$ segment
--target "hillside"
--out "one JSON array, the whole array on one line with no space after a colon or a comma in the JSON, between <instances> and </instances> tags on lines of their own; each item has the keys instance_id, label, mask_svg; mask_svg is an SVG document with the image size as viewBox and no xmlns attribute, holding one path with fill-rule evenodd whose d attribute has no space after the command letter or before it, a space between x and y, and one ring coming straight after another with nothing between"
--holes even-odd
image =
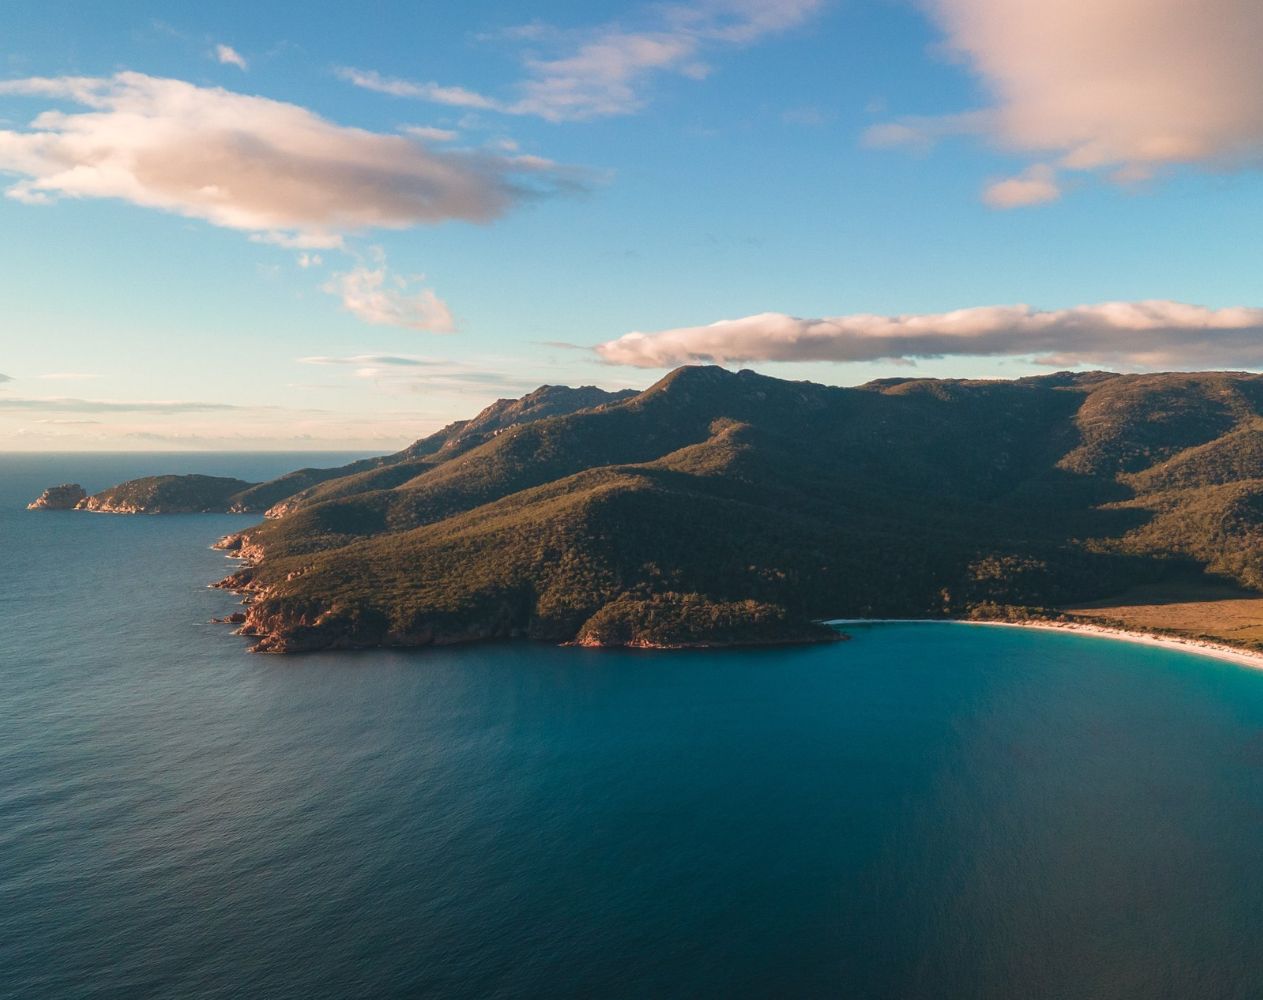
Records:
<instances>
[{"instance_id":1,"label":"hillside","mask_svg":"<svg viewBox=\"0 0 1263 1000\"><path fill-rule=\"evenodd\" d=\"M235 498L241 491L254 485L238 479L200 475L162 475L133 480L79 500L75 509L104 513L199 513L225 511L231 508Z\"/></svg>"},{"instance_id":2,"label":"hillside","mask_svg":"<svg viewBox=\"0 0 1263 1000\"><path fill-rule=\"evenodd\" d=\"M303 468L261 484L201 475L163 475L129 481L85 498L81 489L71 504L64 503L72 484L51 488L27 507L31 509L51 509L58 504L96 512L125 514L209 512L258 513L275 518L309 504L371 489L387 488L404 483L437 464L464 453L512 427L625 399L635 392L607 392L595 387L543 386L520 399L499 399L471 420L458 421L392 455L366 459L335 468Z\"/></svg>"},{"instance_id":3,"label":"hillside","mask_svg":"<svg viewBox=\"0 0 1263 1000\"><path fill-rule=\"evenodd\" d=\"M829 617L999 615L1099 601L1137 586L1201 579L1207 570L1238 587L1263 591L1263 482L1257 429L1263 425L1263 377L1234 373L1145 375L1059 374L1007 382L903 379L841 389L709 367L679 369L642 393L553 414L525 399L445 431L438 442L325 480L272 509L280 515L220 543L249 562L222 585L248 594L244 632L269 651L444 643L516 635L597 645L662 645L802 641L830 637L814 620Z\"/></svg>"}]
</instances>

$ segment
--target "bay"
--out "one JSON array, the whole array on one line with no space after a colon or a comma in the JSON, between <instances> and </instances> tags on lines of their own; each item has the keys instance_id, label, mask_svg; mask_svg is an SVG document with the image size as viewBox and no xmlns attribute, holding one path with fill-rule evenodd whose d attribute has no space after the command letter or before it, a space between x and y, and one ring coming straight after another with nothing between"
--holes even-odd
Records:
<instances>
[{"instance_id":1,"label":"bay","mask_svg":"<svg viewBox=\"0 0 1263 1000\"><path fill-rule=\"evenodd\" d=\"M132 476L170 470L261 478L307 464L339 464L352 456L268 455L2 456L0 468L0 995L16 997L1034 997L1257 997L1263 971L1263 672L1180 652L1075 636L945 624L857 627L850 642L816 648L660 653L564 649L523 642L438 650L262 657L209 618L234 610L236 597L206 588L231 566L208 544L250 519L226 515L127 517L22 510L47 485L76 479L91 491Z\"/></svg>"}]
</instances>

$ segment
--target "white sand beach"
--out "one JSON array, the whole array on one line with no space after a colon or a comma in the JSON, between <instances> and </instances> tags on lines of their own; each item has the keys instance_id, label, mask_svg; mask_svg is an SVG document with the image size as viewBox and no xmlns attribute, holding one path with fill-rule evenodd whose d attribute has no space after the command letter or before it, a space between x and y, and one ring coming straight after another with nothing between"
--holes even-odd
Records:
<instances>
[{"instance_id":1,"label":"white sand beach","mask_svg":"<svg viewBox=\"0 0 1263 1000\"><path fill-rule=\"evenodd\" d=\"M1263 654L1211 641L1140 631L1132 631L1083 622L1063 621L1030 621L1020 622L980 621L953 619L834 619L823 623L833 626L888 624L920 624L940 622L976 626L1019 628L1084 634L1097 637L1173 649L1235 663L1255 669L1263 669Z\"/></svg>"}]
</instances>

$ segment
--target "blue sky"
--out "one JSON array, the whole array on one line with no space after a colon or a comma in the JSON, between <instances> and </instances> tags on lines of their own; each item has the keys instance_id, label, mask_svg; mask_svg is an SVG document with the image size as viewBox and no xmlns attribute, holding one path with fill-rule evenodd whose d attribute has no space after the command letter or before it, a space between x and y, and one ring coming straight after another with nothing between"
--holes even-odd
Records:
<instances>
[{"instance_id":1,"label":"blue sky","mask_svg":"<svg viewBox=\"0 0 1263 1000\"><path fill-rule=\"evenodd\" d=\"M1254 58L1225 35L1257 36L1260 14L1245 0L1216 0L1192 21L1177 0L1151 0L1161 31L1131 31L1125 0L1073 0L1035 17L1031 0L931 0L924 4L835 0L683 0L667 5L572 3L284 7L278 4L44 4L8 12L0 53L0 354L0 449L390 448L544 381L642 387L679 362L717 360L785 376L849 385L892 374L1008 377L1062 367L1183 368L1263 366L1255 248L1263 194L1257 173L1263 117L1250 95L1263 89Z\"/></svg>"}]
</instances>

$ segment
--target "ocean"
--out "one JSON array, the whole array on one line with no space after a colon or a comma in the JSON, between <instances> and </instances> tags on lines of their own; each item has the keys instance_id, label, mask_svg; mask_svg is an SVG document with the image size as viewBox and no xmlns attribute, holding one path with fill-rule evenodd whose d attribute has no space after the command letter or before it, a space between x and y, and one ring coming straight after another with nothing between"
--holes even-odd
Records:
<instances>
[{"instance_id":1,"label":"ocean","mask_svg":"<svg viewBox=\"0 0 1263 1000\"><path fill-rule=\"evenodd\" d=\"M854 628L852 641L827 647L697 652L608 652L519 643L424 651L258 656L211 618L234 610L236 597L206 587L232 566L208 545L251 519L225 515L135 517L22 510L46 486L72 479L91 489L165 470L261 478L307 464L339 464L349 455L0 455L0 996L17 998L684 997L1258 998L1263 984L1263 672L1177 651L1067 635L941 623Z\"/></svg>"}]
</instances>

